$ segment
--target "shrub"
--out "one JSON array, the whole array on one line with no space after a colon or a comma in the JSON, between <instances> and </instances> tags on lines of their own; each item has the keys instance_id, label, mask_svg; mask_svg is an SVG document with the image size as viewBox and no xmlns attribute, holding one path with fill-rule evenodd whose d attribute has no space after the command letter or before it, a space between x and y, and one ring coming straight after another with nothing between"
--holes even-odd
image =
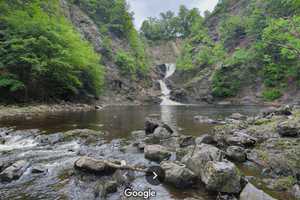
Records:
<instances>
[{"instance_id":1,"label":"shrub","mask_svg":"<svg viewBox=\"0 0 300 200\"><path fill-rule=\"evenodd\" d=\"M120 50L116 53L115 61L118 66L119 66L123 74L127 74L132 75L134 76L136 73L136 65L134 57L133 57L129 54L124 51Z\"/></svg>"},{"instance_id":2,"label":"shrub","mask_svg":"<svg viewBox=\"0 0 300 200\"><path fill-rule=\"evenodd\" d=\"M282 95L281 91L279 89L273 88L270 88L266 89L263 93L263 98L267 101L273 101L281 97Z\"/></svg>"}]
</instances>

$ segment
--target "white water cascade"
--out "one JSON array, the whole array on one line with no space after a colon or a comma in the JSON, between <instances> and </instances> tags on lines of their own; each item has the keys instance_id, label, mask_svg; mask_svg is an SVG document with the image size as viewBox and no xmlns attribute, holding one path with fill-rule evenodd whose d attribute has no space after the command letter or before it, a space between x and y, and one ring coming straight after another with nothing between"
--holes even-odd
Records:
<instances>
[{"instance_id":1,"label":"white water cascade","mask_svg":"<svg viewBox=\"0 0 300 200\"><path fill-rule=\"evenodd\" d=\"M176 65L174 64L165 64L166 66L166 71L165 76L163 80L159 80L162 95L161 97L162 101L160 105L180 105L182 104L171 100L170 98L170 94L171 92L169 88L167 86L165 81L175 73L176 69Z\"/></svg>"}]
</instances>

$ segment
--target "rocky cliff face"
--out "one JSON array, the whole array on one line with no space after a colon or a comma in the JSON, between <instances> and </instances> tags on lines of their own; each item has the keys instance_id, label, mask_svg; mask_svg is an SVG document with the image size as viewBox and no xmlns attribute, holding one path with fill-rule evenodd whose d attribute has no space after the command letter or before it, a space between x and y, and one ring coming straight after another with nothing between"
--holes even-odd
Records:
<instances>
[{"instance_id":1,"label":"rocky cliff face","mask_svg":"<svg viewBox=\"0 0 300 200\"><path fill-rule=\"evenodd\" d=\"M151 68L149 74L142 78L138 77L135 79L131 79L130 77L122 75L117 65L110 59L106 58L103 54L103 40L104 36L99 32L100 28L94 20L81 8L77 5L73 4L66 0L61 0L61 6L65 16L71 21L74 26L82 36L85 39L91 43L94 47L95 51L103 55L102 57L102 61L105 67L106 74L105 75L105 90L101 96L99 101L102 103L115 104L138 103L152 103L158 100L159 92L157 87L155 87L155 83L151 80L155 79L156 73ZM128 41L115 36L111 33L108 33L112 43L112 54L115 54L118 49L123 49L128 52Z\"/></svg>"}]
</instances>

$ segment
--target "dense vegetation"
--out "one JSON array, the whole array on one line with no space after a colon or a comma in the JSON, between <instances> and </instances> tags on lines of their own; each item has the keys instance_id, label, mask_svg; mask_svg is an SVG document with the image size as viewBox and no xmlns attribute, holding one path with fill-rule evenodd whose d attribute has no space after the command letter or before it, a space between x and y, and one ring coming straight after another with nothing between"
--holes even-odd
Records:
<instances>
[{"instance_id":1,"label":"dense vegetation","mask_svg":"<svg viewBox=\"0 0 300 200\"><path fill-rule=\"evenodd\" d=\"M113 63L119 67L122 76L127 76L131 78L143 77L148 69L147 61L144 44L134 26L132 15L125 0L67 0L69 4L78 6L93 19L100 31L103 50L99 53L95 52L91 44L85 41L65 15L66 11L61 5L61 0L2 0L0 6L0 100L25 102L32 101L48 101L81 99L86 97L99 96L104 87L104 65ZM117 40L117 45L112 43Z\"/></svg>"},{"instance_id":2,"label":"dense vegetation","mask_svg":"<svg viewBox=\"0 0 300 200\"><path fill-rule=\"evenodd\" d=\"M101 32L105 37L104 42L104 47L105 51L108 55L107 56L119 66L123 74L127 74L133 77L137 75L145 75L148 69L147 58L146 56L144 43L141 39L133 24L133 14L129 12L129 7L125 0L74 0L74 2L90 15L93 20L97 23ZM123 47L121 47L114 52L112 50L112 41L114 37L125 40L129 45L127 48L128 53L125 53Z\"/></svg>"},{"instance_id":3,"label":"dense vegetation","mask_svg":"<svg viewBox=\"0 0 300 200\"><path fill-rule=\"evenodd\" d=\"M20 101L38 100L45 101L60 99L70 100L75 97L88 94L98 96L102 88L103 70L100 61L99 55L96 54L90 44L82 40L80 35L75 31L71 25L60 12L58 0L45 1L36 0L29 3L21 0L12 0L8 1L1 1L0 8L0 18L1 22L0 33L0 86L1 98Z\"/></svg>"},{"instance_id":4,"label":"dense vegetation","mask_svg":"<svg viewBox=\"0 0 300 200\"><path fill-rule=\"evenodd\" d=\"M223 0L218 3L213 13L206 13L204 20L195 9L187 10L182 7L177 17L170 12L161 15L161 19L150 19L143 23L142 32L149 40L183 38L184 42L180 56L177 61L178 68L182 70L189 70L209 68L213 69L212 78L212 94L216 97L229 97L237 95L241 88L252 84L256 84L256 80L261 79L263 83L264 90L262 94L265 100L274 100L280 97L288 87L300 87L300 19L300 2L297 0L273 0L267 1L253 0L249 1L241 0ZM240 12L236 15L232 15L230 10L239 5ZM185 28L186 23L177 23L189 18L190 15L193 20L189 20L189 28ZM181 30L188 30L186 33Z\"/></svg>"},{"instance_id":5,"label":"dense vegetation","mask_svg":"<svg viewBox=\"0 0 300 200\"><path fill-rule=\"evenodd\" d=\"M177 17L174 12L170 11L160 14L160 18L150 18L144 21L141 28L141 34L149 40L153 41L158 40L168 40L178 38L184 38L189 36L194 28L196 28L195 25L201 23L203 19L200 15L199 10L195 8L190 10L185 7L186 6L181 6Z\"/></svg>"}]
</instances>

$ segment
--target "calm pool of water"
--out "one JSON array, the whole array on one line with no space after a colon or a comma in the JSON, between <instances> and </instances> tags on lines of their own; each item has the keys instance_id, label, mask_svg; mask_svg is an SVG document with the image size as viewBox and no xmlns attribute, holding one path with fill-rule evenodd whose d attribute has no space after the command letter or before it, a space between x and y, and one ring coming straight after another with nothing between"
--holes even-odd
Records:
<instances>
[{"instance_id":1,"label":"calm pool of water","mask_svg":"<svg viewBox=\"0 0 300 200\"><path fill-rule=\"evenodd\" d=\"M38 129L46 131L50 133L77 129L88 128L108 132L109 137L110 139L128 137L133 130L143 130L145 118L149 116L155 117L177 129L183 134L200 135L209 132L212 127L211 125L198 123L193 118L197 115L201 115L208 116L214 119L221 119L233 113L237 112L248 115L255 115L261 111L262 107L254 106L173 106L109 106L100 111L80 112L72 112L51 114L47 114L31 118L18 118L7 120L0 122L0 127L9 126L16 126L17 129Z\"/></svg>"}]
</instances>

